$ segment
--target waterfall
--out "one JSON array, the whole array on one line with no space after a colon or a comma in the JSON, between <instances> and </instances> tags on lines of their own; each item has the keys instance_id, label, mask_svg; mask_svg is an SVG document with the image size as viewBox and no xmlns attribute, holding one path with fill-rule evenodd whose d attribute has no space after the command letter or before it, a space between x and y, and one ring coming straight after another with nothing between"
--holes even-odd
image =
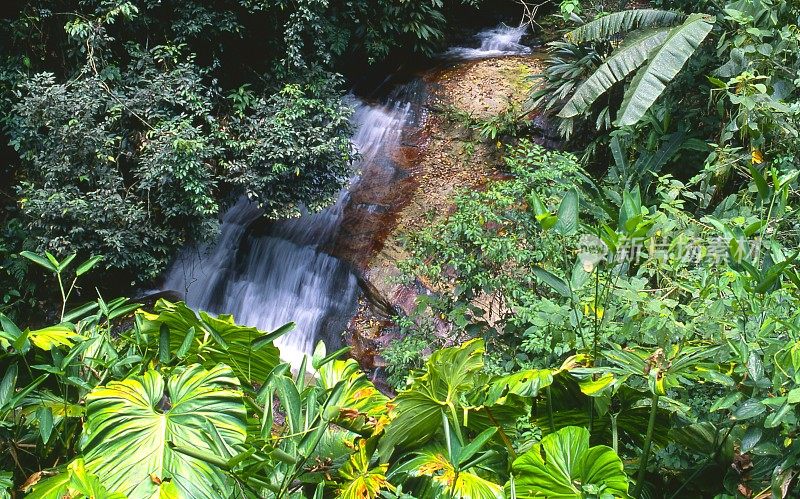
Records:
<instances>
[{"instance_id":1,"label":"waterfall","mask_svg":"<svg viewBox=\"0 0 800 499\"><path fill-rule=\"evenodd\" d=\"M531 48L521 44L521 39L527 32L529 26L525 25L515 28L503 24L480 31L474 37L479 47L452 47L442 55L447 59L477 59L513 55L526 55L531 53Z\"/></svg>"},{"instance_id":2,"label":"waterfall","mask_svg":"<svg viewBox=\"0 0 800 499\"><path fill-rule=\"evenodd\" d=\"M253 227L261 215L259 209L245 198L241 199L223 215L218 241L213 245L185 249L166 274L162 289L179 291L190 307L216 313L232 314L237 322L270 331L288 322L295 322L298 326L276 342L284 359L297 366L305 355L310 355L317 341L323 339L330 351L341 346L341 334L355 310L359 294L357 279L347 264L325 252L325 247L334 239L341 224L344 210L349 200L348 191L343 190L335 204L321 212L269 223L265 230L254 231ZM354 109L353 121L357 128L352 140L360 155L355 169L360 170L373 163L383 164L400 145L405 124L413 114L411 101L398 98L396 91L386 104L371 104L351 96L347 98ZM360 181L357 175L351 181L351 187Z\"/></svg>"}]
</instances>

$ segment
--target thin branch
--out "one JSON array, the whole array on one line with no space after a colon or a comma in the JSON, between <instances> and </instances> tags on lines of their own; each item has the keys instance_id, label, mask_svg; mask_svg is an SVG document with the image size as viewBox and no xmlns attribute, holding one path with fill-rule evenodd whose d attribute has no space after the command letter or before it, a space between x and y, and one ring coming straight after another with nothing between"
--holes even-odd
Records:
<instances>
[{"instance_id":1,"label":"thin branch","mask_svg":"<svg viewBox=\"0 0 800 499\"><path fill-rule=\"evenodd\" d=\"M110 97L129 112L146 126L150 130L154 132L155 128L139 114L128 106L125 102L116 95L100 76L95 63L94 53L94 49L89 39L86 40L87 56L87 60L90 67L94 73L100 85Z\"/></svg>"},{"instance_id":2,"label":"thin branch","mask_svg":"<svg viewBox=\"0 0 800 499\"><path fill-rule=\"evenodd\" d=\"M551 0L545 0L539 4L534 4L525 0L515 0L515 3L519 4L522 8L523 12L521 19L520 26L531 26L535 25L540 26L535 20L539 8L547 4Z\"/></svg>"}]
</instances>

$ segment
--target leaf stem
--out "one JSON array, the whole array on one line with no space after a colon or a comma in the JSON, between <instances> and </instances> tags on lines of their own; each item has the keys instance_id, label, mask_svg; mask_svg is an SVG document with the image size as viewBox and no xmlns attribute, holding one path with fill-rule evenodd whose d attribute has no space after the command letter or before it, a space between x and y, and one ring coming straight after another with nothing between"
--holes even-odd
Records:
<instances>
[{"instance_id":1,"label":"leaf stem","mask_svg":"<svg viewBox=\"0 0 800 499\"><path fill-rule=\"evenodd\" d=\"M57 279L62 299L62 304L61 308L60 321L63 322L65 314L65 310L67 298L66 296L60 271L57 271L56 274Z\"/></svg>"},{"instance_id":2,"label":"leaf stem","mask_svg":"<svg viewBox=\"0 0 800 499\"><path fill-rule=\"evenodd\" d=\"M648 463L654 430L658 407L659 393L653 392L651 400L651 408L645 440L643 445L639 468L635 487L632 496L637 499L641 496Z\"/></svg>"}]
</instances>

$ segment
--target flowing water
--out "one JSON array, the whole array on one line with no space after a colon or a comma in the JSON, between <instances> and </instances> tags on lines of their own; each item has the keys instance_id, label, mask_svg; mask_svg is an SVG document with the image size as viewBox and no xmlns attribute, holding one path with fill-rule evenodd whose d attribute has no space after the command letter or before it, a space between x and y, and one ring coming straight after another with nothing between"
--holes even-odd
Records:
<instances>
[{"instance_id":1,"label":"flowing water","mask_svg":"<svg viewBox=\"0 0 800 499\"><path fill-rule=\"evenodd\" d=\"M341 334L354 314L360 292L358 281L350 265L329 253L332 248L348 247L348 239L355 242L358 238L343 221L351 222L361 214L385 211L401 180L409 175L397 161L404 146L404 136L420 130L425 118L424 103L429 92L422 78L415 78L404 84L393 84L389 77L382 87L390 88L381 99L369 101L348 96L354 110L353 121L357 128L352 140L360 155L355 168L366 177L355 176L333 206L318 213L265 223L258 208L243 197L223 215L219 237L216 244L186 249L165 276L161 289L179 292L190 307L214 313L232 314L237 322L270 331L288 322L295 322L297 327L277 341L283 357L297 368L304 355L311 354L317 341L324 340L330 352L342 344ZM530 53L530 49L519 43L526 30L502 25L476 34L477 48L455 47L444 55L451 59L471 59ZM372 230L367 223L359 222L367 231Z\"/></svg>"},{"instance_id":2,"label":"flowing water","mask_svg":"<svg viewBox=\"0 0 800 499\"><path fill-rule=\"evenodd\" d=\"M288 322L296 322L296 328L277 341L283 357L296 366L305 354L310 354L318 340L324 340L330 352L341 344L341 334L355 309L359 293L357 278L347 264L325 252L326 246L336 237L349 196L347 190L343 190L336 204L321 212L269 223L265 229L256 230L261 212L244 197L225 213L222 220L220 236L216 244L187 250L178 258L166 276L163 288L181 293L189 306L214 313L232 314L237 322L270 331ZM353 122L358 126L352 141L359 153L358 169L375 169L376 164L391 168L387 160L400 145L404 127L413 115L414 98L395 91L385 104L371 104L350 96L350 102L354 109ZM356 176L351 182L351 187L360 180Z\"/></svg>"},{"instance_id":3,"label":"flowing water","mask_svg":"<svg viewBox=\"0 0 800 499\"><path fill-rule=\"evenodd\" d=\"M516 55L527 55L532 53L531 48L520 43L523 36L527 34L528 26L524 25L516 28L510 27L504 24L480 31L473 37L478 47L452 47L443 54L444 58L465 60Z\"/></svg>"}]
</instances>

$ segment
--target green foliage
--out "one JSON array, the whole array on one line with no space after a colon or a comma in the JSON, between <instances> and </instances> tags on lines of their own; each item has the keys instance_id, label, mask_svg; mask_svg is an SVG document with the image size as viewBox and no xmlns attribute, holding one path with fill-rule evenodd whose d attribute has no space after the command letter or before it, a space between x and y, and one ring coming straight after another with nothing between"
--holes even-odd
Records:
<instances>
[{"instance_id":1,"label":"green foliage","mask_svg":"<svg viewBox=\"0 0 800 499\"><path fill-rule=\"evenodd\" d=\"M3 247L52 252L55 256L105 254L105 267L126 282L146 282L159 274L181 246L215 237L219 212L234 198L245 195L258 202L270 218L294 215L303 207L316 211L330 204L349 177L352 158L350 110L341 99L345 82L336 72L356 61L381 61L396 49L431 54L441 48L448 13L442 1L390 2L386 0L273 2L226 0L211 5L198 1L88 1L77 4L63 0L38 0L22 3L2 24L4 33L0 51L0 124L16 155L7 169L17 196L3 204L18 204L18 212L2 222L22 226ZM5 307L23 306L28 288L18 285L2 299ZM454 5L472 10L480 1L465 0ZM259 46L258 58L244 55Z\"/></svg>"},{"instance_id":2,"label":"green foliage","mask_svg":"<svg viewBox=\"0 0 800 499\"><path fill-rule=\"evenodd\" d=\"M260 356L263 350L278 353L271 341L291 328L286 327L269 334L237 325L227 318L213 319L203 312L196 316L183 305L159 301L154 315L137 309L134 321L119 322L137 307L119 300L97 301L95 316L87 306L69 316L80 320L34 331L21 329L1 315L3 360L8 366L0 383L0 441L3 452L15 458L14 484L24 483L31 497L248 497L306 497L337 492L341 497L374 498L388 494L406 498L400 485L416 497L499 498L510 475L517 421L528 417L537 392L523 388L524 380L487 377L483 372L484 343L479 340L438 351L414 377L409 389L392 399L378 392L354 360L336 360L341 351L328 355L322 343L295 375L285 363L273 362ZM248 353L232 347L246 331L252 337ZM31 254L28 258L55 269L67 265ZM34 452L19 453L21 443L40 440ZM121 334L111 334L114 327L130 328ZM253 370L241 370L244 360ZM525 471L514 476L524 481Z\"/></svg>"},{"instance_id":3,"label":"green foliage","mask_svg":"<svg viewBox=\"0 0 800 499\"><path fill-rule=\"evenodd\" d=\"M129 496L118 492L111 492L101 484L99 478L86 470L83 459L78 458L67 466L66 472L60 474L36 486L33 492L26 497L53 499L61 498L66 495L80 499L98 497L113 499L124 499Z\"/></svg>"},{"instance_id":4,"label":"green foliage","mask_svg":"<svg viewBox=\"0 0 800 499\"><path fill-rule=\"evenodd\" d=\"M252 384L264 380L279 363L279 352L270 342L275 339L276 334L284 334L295 326L291 323L268 335L254 328L236 325L230 315L223 315L214 317L204 312L197 314L183 303L173 303L160 299L155 305L153 314L141 311L137 315L137 328L134 333L142 336L142 341L147 341L150 347L158 350L160 362L164 364L199 362L209 369L218 363L224 363L230 366L238 378Z\"/></svg>"},{"instance_id":5,"label":"green foliage","mask_svg":"<svg viewBox=\"0 0 800 499\"><path fill-rule=\"evenodd\" d=\"M713 29L716 53L687 39L701 40L713 32L704 15L662 15L649 11L606 15L571 33L578 45L559 41L547 72L547 84L534 95L543 109L569 109L577 120L592 121L600 130L639 105L636 123L581 143L591 176L582 172L573 156L522 147L507 152L508 177L488 183L483 191L458 194L448 219L409 237L413 257L405 269L431 283L435 294L419 301L449 323L438 328L449 341L485 337L488 357L484 372L501 373L487 393L511 393L535 397L535 416L518 427L528 435L540 431L546 440L561 428L577 426L589 429L594 444L609 445L636 476L626 493L636 497L677 497L772 493L774 497L791 497L798 471L796 387L794 360L797 338L797 169L797 76L799 66L795 7L767 2L735 2L716 10L712 4L685 5L691 11L707 7L717 20ZM669 64L653 63L671 51L671 36L682 38L670 60L684 71L655 75ZM633 95L654 75L658 100ZM567 496L601 496L602 491L566 491ZM627 101L619 84L630 78ZM697 89L698 75L708 82Z\"/></svg>"},{"instance_id":6,"label":"green foliage","mask_svg":"<svg viewBox=\"0 0 800 499\"><path fill-rule=\"evenodd\" d=\"M428 361L424 374L414 379L408 389L400 393L395 401L394 417L386 430L386 435L381 441L381 452L388 456L396 446L408 448L418 446L425 443L436 434L436 428L440 425L443 414L457 429L462 401L460 394L474 389L473 376L482 366L483 345L479 342L474 340L457 349L446 349L435 352Z\"/></svg>"},{"instance_id":7,"label":"green foliage","mask_svg":"<svg viewBox=\"0 0 800 499\"><path fill-rule=\"evenodd\" d=\"M563 108L582 81L590 77L602 63L601 57L594 48L586 45L581 46L565 41L553 41L548 44L548 64L543 73L531 76L535 84L532 88L529 101L531 109L540 109L550 114ZM572 120L560 120L558 129L561 135L568 138L573 136L574 124ZM598 120L598 127L605 124L608 120L603 116L603 120ZM598 77L602 76L606 72L599 72Z\"/></svg>"},{"instance_id":8,"label":"green foliage","mask_svg":"<svg viewBox=\"0 0 800 499\"><path fill-rule=\"evenodd\" d=\"M532 333L535 329L528 330L534 313L525 312L527 304L539 298L534 291L538 286L537 276L529 270L545 262L562 262L570 265L573 259L562 250L564 244L575 244L577 227L577 196L570 192L572 183L580 180L581 170L573 156L563 153L548 151L525 140L510 152L505 160L513 178L490 184L486 190L465 192L455 199L456 210L446 221L414 234L409 242L415 258L406 263L406 271L422 274L439 290L447 291L419 304L442 314L454 325L453 338L482 336L492 345L502 349L494 361L507 368L516 365L544 365L566 351L557 343L543 343L532 339L530 347L518 352L519 340L513 339ZM560 216L544 207L543 202L557 202L563 207ZM542 320L555 323L557 319L551 311ZM556 229L544 232L538 229L540 222ZM503 351L503 345L514 345L513 350ZM563 312L563 319L569 321L568 315ZM532 194L538 189L542 196Z\"/></svg>"},{"instance_id":9,"label":"green foliage","mask_svg":"<svg viewBox=\"0 0 800 499\"><path fill-rule=\"evenodd\" d=\"M393 383L402 389L394 399L379 392L355 361L319 348L294 374L271 342L292 327L266 332L161 300L149 313L123 299L94 301L72 309L77 281L100 260L78 261L104 243L105 264L152 273L176 245L212 231L209 222L230 193L246 191L276 216L302 202L319 208L334 192L349 163L348 124L330 71L349 43L373 56L407 43L430 51L444 23L442 2L232 2L211 8L190 2L85 2L82 15L57 20L42 10L25 11L42 40L30 44L30 56L7 59L26 68L22 77L2 73L2 88L19 88L13 115L2 118L21 154L19 221L34 229L29 244L56 251L18 254L18 240L3 249L9 261L35 264L54 276L62 296L59 323L22 329L7 314L0 317L0 446L8 472L0 473L0 496L21 486L41 497L328 497L387 498L604 497L791 497L800 474L800 269L798 265L798 51L797 5L765 0L726 3L680 2L689 15L645 9L600 15L557 44L538 103L608 130L614 120L625 126L587 140L588 175L571 154L546 150L523 140L505 152L506 176L458 196L448 218L409 236L412 257L403 267L432 287L386 354ZM280 78L219 78L236 64L228 45L201 50L204 37L248 38L242 12L265 21L267 53L256 74L274 71ZM518 132L502 117L479 124L464 115L455 117L487 139ZM157 45L146 52L136 45L135 30L145 25ZM55 75L36 75L49 58L61 58ZM396 22L362 24L359 19L376 11ZM54 25L61 37L65 23L70 42L48 43ZM89 219L89 215L125 228L123 236ZM20 289L25 272L7 272ZM15 23L14 42L29 39Z\"/></svg>"},{"instance_id":10,"label":"green foliage","mask_svg":"<svg viewBox=\"0 0 800 499\"><path fill-rule=\"evenodd\" d=\"M500 139L516 136L521 127L520 112L519 106L510 102L507 107L496 115L485 117L476 117L470 113L452 106L447 106L440 110L447 119L457 124L465 129L477 139L484 141L497 141Z\"/></svg>"},{"instance_id":11,"label":"green foliage","mask_svg":"<svg viewBox=\"0 0 800 499\"><path fill-rule=\"evenodd\" d=\"M52 75L39 75L27 82L10 129L12 140L23 161L24 180L19 187L22 214L29 230L28 244L57 253L104 253L107 266L137 274L139 279L149 279L161 271L177 249L189 241L205 239L215 234L216 218L227 193L240 189L261 203L272 217L294 212L301 201L316 209L329 203L346 178L351 158L349 111L339 100L339 95L329 87L321 94L310 87L291 86L267 99L256 101L245 116L225 124L212 116L219 89L209 87L200 69L189 61L163 71L149 55L141 55L116 81L88 74L68 84L58 84Z\"/></svg>"},{"instance_id":12,"label":"green foliage","mask_svg":"<svg viewBox=\"0 0 800 499\"><path fill-rule=\"evenodd\" d=\"M399 316L393 319L399 330L400 338L390 343L382 352L382 356L387 360L387 380L389 384L398 389L405 388L409 372L423 367L427 352L431 353L437 349L443 346L441 339L437 337L433 321L429 318Z\"/></svg>"},{"instance_id":13,"label":"green foliage","mask_svg":"<svg viewBox=\"0 0 800 499\"><path fill-rule=\"evenodd\" d=\"M110 489L134 496L164 495L165 480L171 478L179 495L189 497L214 497L231 494L231 485L221 471L204 461L181 454L175 448L190 448L209 458L230 459L235 453L235 447L244 443L246 433L245 408L237 389L238 382L229 368L220 365L208 371L196 364L176 371L166 382L157 371L146 371L142 377L132 377L120 382L112 382L89 393L86 400L86 419L82 449L87 470L102 478L103 484Z\"/></svg>"},{"instance_id":14,"label":"green foliage","mask_svg":"<svg viewBox=\"0 0 800 499\"><path fill-rule=\"evenodd\" d=\"M683 24L670 31L663 44L651 52L648 64L634 76L626 92L617 117L618 126L633 125L641 120L647 111L665 90L666 84L673 80L678 73L697 49L712 29L713 18L700 14L693 14L687 18Z\"/></svg>"},{"instance_id":15,"label":"green foliage","mask_svg":"<svg viewBox=\"0 0 800 499\"><path fill-rule=\"evenodd\" d=\"M395 469L390 476L423 477L429 479L434 485L433 489L439 497L455 498L498 499L504 497L501 486L481 477L479 471L484 468L479 464L491 459L491 451L481 452L498 429L490 428L481 433L472 441L467 444L452 429L446 417L442 417L446 446L437 445L429 446L414 453L414 457Z\"/></svg>"},{"instance_id":16,"label":"green foliage","mask_svg":"<svg viewBox=\"0 0 800 499\"><path fill-rule=\"evenodd\" d=\"M594 20L567 33L566 40L551 43L552 58L531 97L531 105L559 115L559 128L564 136L576 138L577 145L587 146L584 156L604 171L609 163L620 164L617 153L611 158L612 139L619 139L626 160L637 160L647 152L657 154L663 164L686 180L700 168L680 168L687 162L704 165L702 178L710 187L723 188L727 182L736 181L731 175L735 154L747 163L751 149L763 150L765 137L783 138L772 143L785 156L786 145L794 143L797 127L791 102L796 91L797 39L791 26L796 25L796 11L786 2L753 2L731 2L719 6L706 2L681 2L681 9L697 12L688 16L673 12L639 9L600 15ZM676 138L683 133L683 143L672 149L656 152L658 142ZM707 158L708 146L701 148L701 142L719 150ZM703 154L687 153L689 149Z\"/></svg>"},{"instance_id":17,"label":"green foliage","mask_svg":"<svg viewBox=\"0 0 800 499\"><path fill-rule=\"evenodd\" d=\"M623 469L623 463L611 448L604 446L589 447L589 433L586 429L578 427L567 427L545 437L530 450L515 460L511 471L518 477L513 482L513 488L518 498L541 497L628 497L628 479Z\"/></svg>"},{"instance_id":18,"label":"green foliage","mask_svg":"<svg viewBox=\"0 0 800 499\"><path fill-rule=\"evenodd\" d=\"M88 272L100 262L104 258L101 256L94 256L82 263L78 265L74 271L74 277L68 288L65 288L65 283L64 278L71 263L75 260L76 254L69 255L61 261L57 260L50 252L45 252L45 257L36 254L28 251L24 251L19 254L25 258L51 272L56 278L61 295L61 320L65 321L65 314L66 306L72 293L75 289L78 278Z\"/></svg>"},{"instance_id":19,"label":"green foliage","mask_svg":"<svg viewBox=\"0 0 800 499\"><path fill-rule=\"evenodd\" d=\"M301 200L309 208L316 211L332 203L350 173L350 162L354 155L350 141L352 127L349 120L352 111L340 101L340 94L330 89L340 87L339 82L330 75L317 75L308 84L289 84L267 99L255 102L253 116L242 120L242 137L250 137L244 157L234 173L233 183L242 187L251 199L256 200L271 217L286 216L288 207L296 207Z\"/></svg>"},{"instance_id":20,"label":"green foliage","mask_svg":"<svg viewBox=\"0 0 800 499\"><path fill-rule=\"evenodd\" d=\"M565 37L569 41L578 44L587 42L607 40L637 29L664 26L673 26L684 20L683 16L679 13L649 9L635 9L616 12L603 15L592 21L569 32Z\"/></svg>"},{"instance_id":21,"label":"green foliage","mask_svg":"<svg viewBox=\"0 0 800 499\"><path fill-rule=\"evenodd\" d=\"M663 44L671 31L667 28L657 28L652 30L643 30L639 33L631 36L613 52L596 70L589 78L578 87L559 113L560 117L568 118L581 114L591 107L594 102L615 84L623 80L629 75L638 69L648 58L653 49Z\"/></svg>"},{"instance_id":22,"label":"green foliage","mask_svg":"<svg viewBox=\"0 0 800 499\"><path fill-rule=\"evenodd\" d=\"M29 310L37 303L33 296L36 290L35 282L26 278L29 266L29 261L19 255L20 248L17 243L23 239L25 233L19 219L11 218L6 220L3 231L0 235L0 287L3 291L0 301L0 312L14 317L19 313ZM6 215L11 217L10 212Z\"/></svg>"},{"instance_id":23,"label":"green foliage","mask_svg":"<svg viewBox=\"0 0 800 499\"><path fill-rule=\"evenodd\" d=\"M565 38L570 43L578 45L592 43L602 46L620 35L635 30L604 59L602 64L583 82L577 88L558 114L559 118L570 119L582 114L592 107L599 97L630 75L636 72L626 92L619 110L614 113L618 126L633 125L640 121L648 110L664 91L667 85L678 73L712 29L713 19L701 14L694 14L685 19L681 25L671 27L684 19L681 15L673 12L641 9L611 13L565 34ZM581 76L573 73L568 79L575 80ZM648 60L647 65L639 69Z\"/></svg>"}]
</instances>

